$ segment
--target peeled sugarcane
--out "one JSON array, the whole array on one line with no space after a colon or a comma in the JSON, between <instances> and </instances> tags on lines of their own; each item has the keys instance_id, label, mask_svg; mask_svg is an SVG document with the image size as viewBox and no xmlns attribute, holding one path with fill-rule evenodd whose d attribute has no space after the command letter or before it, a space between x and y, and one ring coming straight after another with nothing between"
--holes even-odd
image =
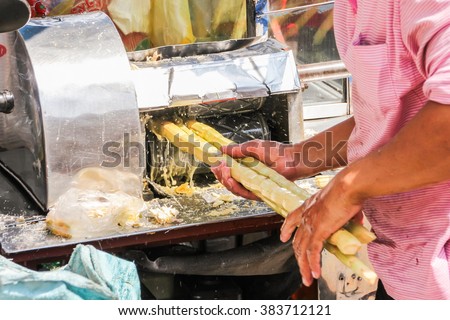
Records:
<instances>
[{"instance_id":1,"label":"peeled sugarcane","mask_svg":"<svg viewBox=\"0 0 450 320\"><path fill-rule=\"evenodd\" d=\"M294 211L300 204L303 200L298 195L279 185L269 177L265 176L237 161L226 154L222 154L218 148L195 134L193 128L195 127L199 130L200 125L194 126L192 122L188 123L188 127L179 124L179 125L166 121L152 125L152 130L158 135L166 138L183 151L193 154L198 160L210 165L216 165L220 162L224 161L230 166L232 177L263 200L278 213L284 217L290 212ZM362 243L346 230L340 229L327 240L325 248L330 247L332 253L340 259L344 259L342 262L353 269L355 264L360 269L371 271L363 262L354 256ZM358 272L358 275L372 282L372 274L367 272ZM224 140L217 136L210 140L217 144L217 140ZM209 132L210 137L216 135Z\"/></svg>"},{"instance_id":2,"label":"peeled sugarcane","mask_svg":"<svg viewBox=\"0 0 450 320\"><path fill-rule=\"evenodd\" d=\"M267 166L258 160L250 157L248 157L238 160L243 164L262 175L267 177L276 182L280 186L297 195L303 201L310 197L310 196L307 192L300 188L294 183ZM194 120L187 121L187 126L197 135L211 143L219 149L228 145L235 144L235 142L225 137L212 127Z\"/></svg>"},{"instance_id":3,"label":"peeled sugarcane","mask_svg":"<svg viewBox=\"0 0 450 320\"><path fill-rule=\"evenodd\" d=\"M357 252L361 246L362 243L366 244L372 241L376 238L374 234L369 231L364 227L354 222L349 222L344 228L339 230L332 236L328 240L331 244L336 245L343 242L346 243L345 253L349 254L353 254ZM240 163L244 164L251 169L275 182L282 188L286 189L299 197L303 201L310 197L311 195L291 181L286 178L256 159L249 157L240 159ZM186 125L190 129L196 134L205 140L209 142L218 148L234 144L235 142L225 137L213 128L203 123L193 120L189 120ZM327 177L327 184L331 180Z\"/></svg>"},{"instance_id":4,"label":"peeled sugarcane","mask_svg":"<svg viewBox=\"0 0 450 320\"><path fill-rule=\"evenodd\" d=\"M357 237L356 237L351 233L347 230L343 228L341 228L331 235L327 240L328 243L335 246L339 247L340 251L344 253L344 251L340 249L342 241L343 242L345 242L345 250L346 254L350 254L351 255L356 254L361 247L361 243Z\"/></svg>"},{"instance_id":5,"label":"peeled sugarcane","mask_svg":"<svg viewBox=\"0 0 450 320\"><path fill-rule=\"evenodd\" d=\"M297 186L294 182L290 181L275 171L256 159L248 157L241 160L240 162L259 174L266 177L277 184L279 188L282 188L294 194L299 198L296 207L291 210L286 210L284 207L277 210L272 205L268 205L274 210L285 217L286 211L291 212L297 208L299 201L303 201L310 197L310 194ZM217 131L213 128L209 126L193 120L187 122L187 126L194 131L195 134L208 141L218 148L229 145L234 144L233 141L224 137ZM347 254L354 254L361 248L361 242L345 229L340 229L328 239L333 245L337 245L341 251ZM263 197L262 200L268 203L267 199Z\"/></svg>"},{"instance_id":6,"label":"peeled sugarcane","mask_svg":"<svg viewBox=\"0 0 450 320\"><path fill-rule=\"evenodd\" d=\"M333 176L331 175L318 175L314 177L314 182L316 186L320 189L322 189L332 180Z\"/></svg>"},{"instance_id":7,"label":"peeled sugarcane","mask_svg":"<svg viewBox=\"0 0 450 320\"><path fill-rule=\"evenodd\" d=\"M285 189L279 187L275 182L264 176L260 175L256 172L245 166L240 164L234 159L222 153L216 147L197 136L194 133L190 134L183 128L171 122L165 121L152 127L156 134L166 138L181 150L194 155L198 160L210 165L216 165L223 161L230 165L232 176L248 189L268 201L271 206L276 206L277 212L286 217L286 213L295 210L301 202L297 196Z\"/></svg>"},{"instance_id":8,"label":"peeled sugarcane","mask_svg":"<svg viewBox=\"0 0 450 320\"><path fill-rule=\"evenodd\" d=\"M190 120L186 122L186 126L194 132L194 133L215 146L216 148L220 149L220 148L228 145L235 144L235 142L225 137L213 128L203 123L194 120Z\"/></svg>"},{"instance_id":9,"label":"peeled sugarcane","mask_svg":"<svg viewBox=\"0 0 450 320\"><path fill-rule=\"evenodd\" d=\"M187 128L167 121L160 124L157 133L166 138L182 150L192 154L199 160L209 165L213 165L219 163L219 161L225 161L230 165L232 177L238 181L268 204L271 208L284 217L290 212L294 211L309 195L296 185L268 167L259 162L257 166L253 165L246 167L246 162L240 163L236 160L220 152L216 147L233 143L232 141L224 137L219 133L210 127L201 123L194 121L188 121ZM361 246L360 242L346 230L342 229L330 238L333 243L338 246L341 251L347 254L355 254ZM252 164L259 161L252 159ZM191 134L188 130L193 130Z\"/></svg>"},{"instance_id":10,"label":"peeled sugarcane","mask_svg":"<svg viewBox=\"0 0 450 320\"><path fill-rule=\"evenodd\" d=\"M222 153L213 145L192 133L188 132L186 127L182 128L174 123L165 121L153 127L157 134L166 138L183 151L193 154L197 159L209 165L216 165L223 161L230 165L232 176L248 189L267 201L270 206L286 218L288 212L294 211L300 205L301 201L297 196L288 190L282 188L270 179L241 164L234 159Z\"/></svg>"},{"instance_id":11,"label":"peeled sugarcane","mask_svg":"<svg viewBox=\"0 0 450 320\"><path fill-rule=\"evenodd\" d=\"M350 268L357 274L373 284L376 278L376 274L359 259L354 255L359 249L362 243L366 244L374 240L376 236L360 224L350 221L342 228L329 237L326 242L325 247L328 251L336 256L342 263ZM307 192L300 188L295 184L264 164L253 158L243 158L240 163L248 166L258 173L276 182L279 188L286 189L304 200L310 196ZM196 134L218 148L236 143L231 140L224 137L217 131L213 128L205 124L192 120L187 122L187 126ZM280 208L276 203L264 197L259 191L254 190L252 191L273 209L280 214L285 217L287 212ZM352 252L351 254L345 254L341 251ZM341 250L342 244L345 243L345 248Z\"/></svg>"}]
</instances>

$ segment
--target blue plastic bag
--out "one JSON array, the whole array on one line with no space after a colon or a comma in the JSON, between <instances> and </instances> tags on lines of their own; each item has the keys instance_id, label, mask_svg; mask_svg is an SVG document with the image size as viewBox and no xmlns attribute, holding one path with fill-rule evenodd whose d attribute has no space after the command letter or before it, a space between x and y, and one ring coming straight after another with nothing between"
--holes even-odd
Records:
<instances>
[{"instance_id":1,"label":"blue plastic bag","mask_svg":"<svg viewBox=\"0 0 450 320\"><path fill-rule=\"evenodd\" d=\"M43 300L72 300L76 299L93 300L109 300L113 299L124 300L140 300L140 283L136 267L133 263L98 250L92 246L78 245L74 250L67 265L53 271L33 271L16 264L0 255L0 299Z\"/></svg>"}]
</instances>

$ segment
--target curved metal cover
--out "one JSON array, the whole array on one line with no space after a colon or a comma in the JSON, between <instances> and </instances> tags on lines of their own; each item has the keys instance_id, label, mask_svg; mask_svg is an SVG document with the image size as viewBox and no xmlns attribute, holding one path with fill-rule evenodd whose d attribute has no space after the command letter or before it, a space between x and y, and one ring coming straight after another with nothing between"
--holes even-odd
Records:
<instances>
[{"instance_id":1,"label":"curved metal cover","mask_svg":"<svg viewBox=\"0 0 450 320\"><path fill-rule=\"evenodd\" d=\"M38 98L38 92L31 65L27 52L24 41L18 31L0 34L0 90L7 90L13 93L14 99L14 106L10 114L0 113L0 166L2 171L15 178L16 182L23 187L43 211L45 208L47 194L44 155L44 147L40 109Z\"/></svg>"},{"instance_id":2,"label":"curved metal cover","mask_svg":"<svg viewBox=\"0 0 450 320\"><path fill-rule=\"evenodd\" d=\"M82 168L105 166L133 172L140 177L143 170L139 164L140 148L126 150L124 144L142 141L138 109L134 87L130 79L131 70L126 53L119 35L112 22L104 13L98 12L87 14L66 16L42 19L33 19L19 31L24 40L32 68L27 75L21 75L34 80L37 86L36 96L42 119L42 129L44 149L44 164L46 171L47 199L42 199L48 209L69 187L72 176Z\"/></svg>"}]
</instances>

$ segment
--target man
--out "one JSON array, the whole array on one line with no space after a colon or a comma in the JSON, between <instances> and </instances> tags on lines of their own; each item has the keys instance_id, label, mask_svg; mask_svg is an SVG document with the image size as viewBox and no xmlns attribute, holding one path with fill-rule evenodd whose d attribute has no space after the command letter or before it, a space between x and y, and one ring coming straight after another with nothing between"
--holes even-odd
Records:
<instances>
[{"instance_id":1,"label":"man","mask_svg":"<svg viewBox=\"0 0 450 320\"><path fill-rule=\"evenodd\" d=\"M324 189L312 197L288 216L281 230L281 241L288 241L294 233L293 246L304 284L309 286L315 278L320 277L320 256L324 240L363 210L378 239L368 247L369 257L387 293L395 299L450 299L450 1L428 0L336 0L334 22L336 41L340 55L352 75L352 86L354 117L330 129L335 143L347 141L335 159L324 159L329 152L324 149L311 150L308 160L313 163L322 160L319 164L311 168L300 162L293 168L287 168L286 163L293 163L307 142L291 146L279 145L269 142L253 141L243 145L226 148L225 152L236 157L250 155L260 159L291 179L306 177L342 164L339 157L347 164ZM251 194L230 177L229 169L222 164L213 170L220 181L235 193L252 198ZM326 134L322 133L309 140L325 145Z\"/></svg>"}]
</instances>

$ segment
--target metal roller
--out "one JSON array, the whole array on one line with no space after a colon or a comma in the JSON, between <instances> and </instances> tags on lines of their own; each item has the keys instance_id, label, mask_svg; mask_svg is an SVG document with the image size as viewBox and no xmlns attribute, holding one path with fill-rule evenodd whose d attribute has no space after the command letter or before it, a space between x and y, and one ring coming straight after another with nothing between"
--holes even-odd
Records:
<instances>
[{"instance_id":1,"label":"metal roller","mask_svg":"<svg viewBox=\"0 0 450 320\"><path fill-rule=\"evenodd\" d=\"M29 20L31 14L29 6L27 2L22 0L2 0L0 3L0 33L9 32L17 30L24 26Z\"/></svg>"}]
</instances>

